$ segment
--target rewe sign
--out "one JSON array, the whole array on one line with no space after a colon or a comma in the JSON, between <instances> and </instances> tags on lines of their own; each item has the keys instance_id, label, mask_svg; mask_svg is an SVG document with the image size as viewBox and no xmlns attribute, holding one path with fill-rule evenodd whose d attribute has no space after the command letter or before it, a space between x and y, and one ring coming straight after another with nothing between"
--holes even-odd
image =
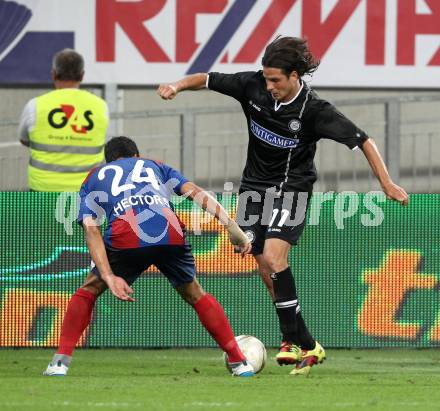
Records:
<instances>
[{"instance_id":1,"label":"rewe sign","mask_svg":"<svg viewBox=\"0 0 440 411\"><path fill-rule=\"evenodd\" d=\"M230 72L259 68L262 54L266 45L279 34L306 37L314 54L321 59L321 66L313 78L313 85L330 86L415 87L438 88L440 75L440 1L436 0L124 0L78 0L74 3L67 0L35 0L0 1L0 6L7 3L28 9L29 21L22 31L21 38L12 49L0 46L0 74L4 81L4 62L8 60L8 69L14 74L13 62L22 68L27 59L23 50L30 52L37 50L44 37L46 55L63 44L73 46L85 55L87 66L86 81L90 83L151 84L170 81L189 73L212 70ZM30 73L15 82L41 81L42 73L34 71L34 79Z\"/></svg>"}]
</instances>

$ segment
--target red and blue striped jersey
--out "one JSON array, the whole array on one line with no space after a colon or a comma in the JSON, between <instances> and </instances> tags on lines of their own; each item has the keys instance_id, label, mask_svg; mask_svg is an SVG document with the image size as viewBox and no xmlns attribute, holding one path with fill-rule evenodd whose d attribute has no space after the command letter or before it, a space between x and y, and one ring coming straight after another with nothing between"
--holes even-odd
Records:
<instances>
[{"instance_id":1,"label":"red and blue striped jersey","mask_svg":"<svg viewBox=\"0 0 440 411\"><path fill-rule=\"evenodd\" d=\"M90 216L102 223L105 217L107 224L104 234L104 241L106 245L118 249L138 248L147 246L168 244L172 245L185 244L184 227L176 215L171 200L173 194L181 195L181 186L188 180L173 168L156 161L135 157L119 159L99 167L91 171L81 187L80 194L80 204L78 222L82 223L85 217Z\"/></svg>"}]
</instances>

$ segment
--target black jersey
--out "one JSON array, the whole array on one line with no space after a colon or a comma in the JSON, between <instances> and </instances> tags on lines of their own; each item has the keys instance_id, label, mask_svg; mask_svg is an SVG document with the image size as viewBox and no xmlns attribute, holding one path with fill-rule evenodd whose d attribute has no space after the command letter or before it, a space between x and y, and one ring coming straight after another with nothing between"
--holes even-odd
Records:
<instances>
[{"instance_id":1,"label":"black jersey","mask_svg":"<svg viewBox=\"0 0 440 411\"><path fill-rule=\"evenodd\" d=\"M273 187L280 193L290 191L305 191L310 192L317 177L314 162L317 141L321 138L328 138L344 144L353 149L360 146L369 137L357 127L331 104L325 100L321 99L303 82L301 91L290 103L277 103L266 89L266 83L261 70L257 72L242 72L233 74L209 73L208 88L234 98L240 102L247 120L249 137L247 161L243 173L241 184L241 191L249 190L264 191Z\"/></svg>"}]
</instances>

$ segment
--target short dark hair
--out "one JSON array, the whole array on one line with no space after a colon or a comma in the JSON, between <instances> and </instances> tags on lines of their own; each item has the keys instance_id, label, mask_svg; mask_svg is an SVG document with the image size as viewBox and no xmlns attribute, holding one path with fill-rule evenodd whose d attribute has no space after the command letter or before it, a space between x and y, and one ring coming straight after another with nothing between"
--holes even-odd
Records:
<instances>
[{"instance_id":1,"label":"short dark hair","mask_svg":"<svg viewBox=\"0 0 440 411\"><path fill-rule=\"evenodd\" d=\"M137 146L135 142L131 139L127 137L123 136L118 136L110 139L105 145L104 151L105 159L107 163L117 160L119 158L128 158L136 156L139 156L139 151Z\"/></svg>"},{"instance_id":2,"label":"short dark hair","mask_svg":"<svg viewBox=\"0 0 440 411\"><path fill-rule=\"evenodd\" d=\"M67 48L60 51L54 55L52 65L52 70L54 71L55 79L63 81L81 81L84 73L84 59L79 53L72 49Z\"/></svg>"},{"instance_id":3,"label":"short dark hair","mask_svg":"<svg viewBox=\"0 0 440 411\"><path fill-rule=\"evenodd\" d=\"M308 47L307 40L295 37L285 37L279 36L266 47L262 60L262 66L267 67L279 68L287 77L295 70L301 78L303 75L313 73L318 67L320 63L312 54Z\"/></svg>"}]
</instances>

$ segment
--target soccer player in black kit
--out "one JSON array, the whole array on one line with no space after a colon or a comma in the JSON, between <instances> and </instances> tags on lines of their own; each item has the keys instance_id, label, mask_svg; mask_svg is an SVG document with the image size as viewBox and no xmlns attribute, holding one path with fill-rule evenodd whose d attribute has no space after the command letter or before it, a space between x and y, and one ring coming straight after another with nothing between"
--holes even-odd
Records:
<instances>
[{"instance_id":1,"label":"soccer player in black kit","mask_svg":"<svg viewBox=\"0 0 440 411\"><path fill-rule=\"evenodd\" d=\"M292 37L279 37L267 46L262 61L263 70L228 74L214 72L193 74L174 83L160 86L157 93L164 99L173 99L180 91L206 88L231 96L240 102L248 124L249 140L246 164L242 176L237 216L238 222L253 242L252 251L258 265L260 274L274 302L279 320L282 337L281 349L276 358L279 364L295 364L292 375L307 375L313 365L325 360L325 350L310 334L302 317L294 280L288 261L290 247L296 244L305 226L304 215L317 177L314 162L317 140L324 138L335 140L353 150L358 148L362 150L387 197L404 205L408 204L408 196L404 189L393 183L374 141L328 102L322 99L302 80L303 76L314 72L319 64L312 55L305 40Z\"/></svg>"}]
</instances>

